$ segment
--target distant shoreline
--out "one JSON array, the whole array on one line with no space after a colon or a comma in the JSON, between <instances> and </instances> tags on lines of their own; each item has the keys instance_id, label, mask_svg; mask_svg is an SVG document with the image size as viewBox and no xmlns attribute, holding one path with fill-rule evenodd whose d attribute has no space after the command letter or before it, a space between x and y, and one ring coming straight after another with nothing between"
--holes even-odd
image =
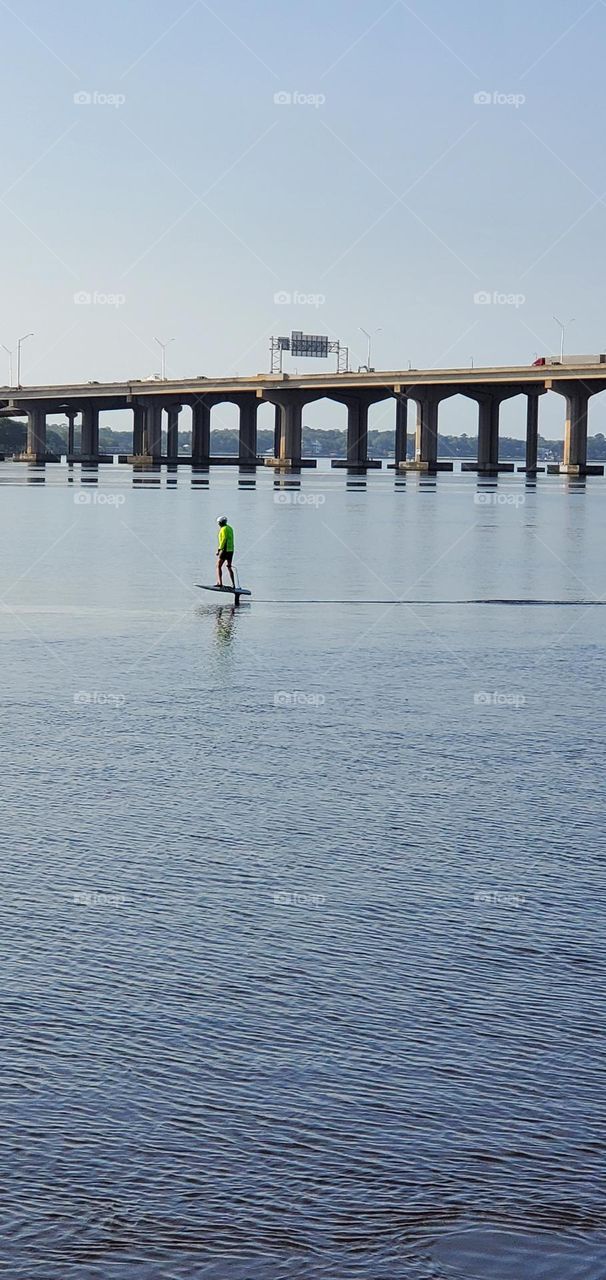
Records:
<instances>
[{"instance_id":1,"label":"distant shoreline","mask_svg":"<svg viewBox=\"0 0 606 1280\"><path fill-rule=\"evenodd\" d=\"M347 431L310 428L304 425L302 435L303 456L309 458L341 459L347 456ZM458 436L438 434L438 457L445 461L474 461L477 457L478 438L464 433ZM26 436L25 425L20 421L6 419L0 422L0 452L8 456L24 450ZM99 433L100 450L108 454L130 454L132 450L132 431L117 431L101 426ZM368 457L393 462L395 431L368 430ZM238 457L239 432L235 429L212 429L210 439L212 456ZM502 435L499 442L500 461L513 463L525 461L526 441ZM541 464L562 462L563 441L538 436L538 460ZM67 429L58 424L47 428L47 444L50 452L61 454L67 451ZM602 462L606 459L606 435L597 433L587 439L587 461ZM257 454L273 454L274 432L260 427L257 437ZM191 456L191 431L179 432L179 454ZM414 433L408 432L408 456L414 456ZM76 429L75 448L79 450L79 431Z\"/></svg>"}]
</instances>

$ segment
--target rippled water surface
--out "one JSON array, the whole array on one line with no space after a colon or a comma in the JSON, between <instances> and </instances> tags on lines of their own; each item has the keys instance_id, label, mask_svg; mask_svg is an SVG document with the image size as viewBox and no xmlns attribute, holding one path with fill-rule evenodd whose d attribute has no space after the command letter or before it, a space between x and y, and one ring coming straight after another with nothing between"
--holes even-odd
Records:
<instances>
[{"instance_id":1,"label":"rippled water surface","mask_svg":"<svg viewBox=\"0 0 606 1280\"><path fill-rule=\"evenodd\" d=\"M260 471L255 483L231 469L134 485L129 469L102 468L97 478L56 466L43 473L8 464L0 468L2 695L2 923L5 1269L13 1280L601 1280L606 1276L603 1072L603 858L606 481L508 477L488 485L470 475L396 481L387 470L350 483L342 472L305 473L299 490ZM225 512L235 524L240 575L254 597L237 611L193 584L212 581L216 515Z\"/></svg>"}]
</instances>

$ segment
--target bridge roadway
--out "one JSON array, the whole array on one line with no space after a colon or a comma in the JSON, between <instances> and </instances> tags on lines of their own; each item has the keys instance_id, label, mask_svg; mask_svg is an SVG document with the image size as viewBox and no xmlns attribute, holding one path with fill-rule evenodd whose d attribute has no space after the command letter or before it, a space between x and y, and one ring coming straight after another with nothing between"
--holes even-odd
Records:
<instances>
[{"instance_id":1,"label":"bridge roadway","mask_svg":"<svg viewBox=\"0 0 606 1280\"><path fill-rule=\"evenodd\" d=\"M603 468L587 464L588 407L591 396L606 389L606 359L603 355L599 363L465 369L442 369L298 375L286 374L258 374L251 377L137 381L12 388L0 388L0 416L27 417L27 445L18 459L36 463L58 460L46 450L46 416L65 413L68 423L68 459L91 464L102 460L99 450L99 411L130 410L133 416L132 460L139 465L186 462L198 467L210 466L210 426L212 406L230 401L240 407L238 464L245 465L263 463L292 470L315 463L302 459L302 416L305 405L326 397L347 406L347 457L336 464L361 469L374 464L368 457L368 412L370 405L389 398L395 401L395 468L425 471L452 470L453 463L438 460L438 423L440 402L459 393L478 403L478 460L463 467L489 473L513 467L499 462L499 410L504 399L526 395L526 454L524 471L537 472L538 410L540 396L552 390L566 398L564 453L560 471L566 474L603 473ZM257 452L257 411L267 401L275 408L275 456L260 459ZM188 459L178 455L179 413L185 404L192 409L192 454ZM408 403L416 404L415 458L407 458ZM74 452L75 419L80 416L80 451ZM162 451L163 413L166 417L166 452Z\"/></svg>"}]
</instances>

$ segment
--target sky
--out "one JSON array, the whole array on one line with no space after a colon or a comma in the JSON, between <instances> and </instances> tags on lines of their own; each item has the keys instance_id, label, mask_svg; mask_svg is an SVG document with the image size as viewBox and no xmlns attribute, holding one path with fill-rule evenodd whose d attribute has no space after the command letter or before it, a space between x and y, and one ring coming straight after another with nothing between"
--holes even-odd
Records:
<instances>
[{"instance_id":1,"label":"sky","mask_svg":"<svg viewBox=\"0 0 606 1280\"><path fill-rule=\"evenodd\" d=\"M1 343L13 350L19 337L31 332L21 351L23 384L120 380L160 373L160 341L166 342L167 376L251 374L269 369L270 334L322 333L348 346L353 369L367 361L366 328L372 335L371 362L378 370L524 363L559 350L557 316L566 324L566 350L573 354L606 351L603 253L606 206L606 155L603 149L605 0L516 0L499 7L469 0L315 0L289 5L277 0L105 0L101 3L0 0L2 169L0 177ZM474 430L477 409L458 396L441 407L441 430ZM541 432L561 436L565 402L553 394L541 403ZM323 401L307 410L308 425L342 426L344 409ZM502 408L502 432L524 435L524 399L516 397ZM589 431L606 430L605 395L592 406ZM324 371L328 363L285 358L285 370ZM392 403L374 408L370 426L392 427ZM0 381L8 382L8 357L0 349Z\"/></svg>"}]
</instances>

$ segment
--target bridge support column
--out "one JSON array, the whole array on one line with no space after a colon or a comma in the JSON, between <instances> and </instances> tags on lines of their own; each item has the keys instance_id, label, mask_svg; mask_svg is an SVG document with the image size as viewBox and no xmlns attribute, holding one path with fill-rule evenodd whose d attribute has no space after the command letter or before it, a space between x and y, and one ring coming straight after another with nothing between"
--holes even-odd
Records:
<instances>
[{"instance_id":1,"label":"bridge support column","mask_svg":"<svg viewBox=\"0 0 606 1280\"><path fill-rule=\"evenodd\" d=\"M179 418L181 406L170 405L167 409L167 449L166 454L168 462L176 463L178 458L178 438Z\"/></svg>"},{"instance_id":2,"label":"bridge support column","mask_svg":"<svg viewBox=\"0 0 606 1280\"><path fill-rule=\"evenodd\" d=\"M211 405L201 400L196 400L192 407L192 466L209 466L210 453Z\"/></svg>"},{"instance_id":3,"label":"bridge support column","mask_svg":"<svg viewBox=\"0 0 606 1280\"><path fill-rule=\"evenodd\" d=\"M302 456L302 402L298 399L289 400L282 408L281 421L280 446L278 458L281 464L295 467L300 465Z\"/></svg>"},{"instance_id":4,"label":"bridge support column","mask_svg":"<svg viewBox=\"0 0 606 1280\"><path fill-rule=\"evenodd\" d=\"M500 398L493 396L489 396L479 401L478 426L478 451L477 455L478 471L498 471L499 463L499 430Z\"/></svg>"},{"instance_id":5,"label":"bridge support column","mask_svg":"<svg viewBox=\"0 0 606 1280\"><path fill-rule=\"evenodd\" d=\"M520 393L521 387L513 386L502 388L481 387L477 388L466 387L462 388L464 394L478 403L478 441L476 462L462 462L461 471L475 471L486 474L495 474L501 471L514 471L514 463L499 463L499 428L500 406L503 400Z\"/></svg>"},{"instance_id":6,"label":"bridge support column","mask_svg":"<svg viewBox=\"0 0 606 1280\"><path fill-rule=\"evenodd\" d=\"M417 400L417 409L415 443L415 465L420 469L437 470L438 440L438 424L439 400L431 396L426 396Z\"/></svg>"},{"instance_id":7,"label":"bridge support column","mask_svg":"<svg viewBox=\"0 0 606 1280\"><path fill-rule=\"evenodd\" d=\"M143 455L145 415L145 410L144 406L138 404L133 406L133 437L132 452L134 457L140 457Z\"/></svg>"},{"instance_id":8,"label":"bridge support column","mask_svg":"<svg viewBox=\"0 0 606 1280\"><path fill-rule=\"evenodd\" d=\"M280 454L280 446L282 430L282 409L280 405L276 403L275 407L274 420L274 458L279 458Z\"/></svg>"},{"instance_id":9,"label":"bridge support column","mask_svg":"<svg viewBox=\"0 0 606 1280\"><path fill-rule=\"evenodd\" d=\"M347 465L359 466L368 464L368 413L369 403L365 398L358 397L347 400Z\"/></svg>"},{"instance_id":10,"label":"bridge support column","mask_svg":"<svg viewBox=\"0 0 606 1280\"><path fill-rule=\"evenodd\" d=\"M527 396L526 435L525 467L526 473L536 473L538 458L538 430L539 408L539 393L529 392Z\"/></svg>"},{"instance_id":11,"label":"bridge support column","mask_svg":"<svg viewBox=\"0 0 606 1280\"><path fill-rule=\"evenodd\" d=\"M26 415L26 430L24 446L22 450L14 454L15 460L31 463L59 462L59 455L49 453L47 449L47 416L49 412L56 413L60 411L56 405L35 401L29 401L24 403L13 402L11 407L20 414Z\"/></svg>"},{"instance_id":12,"label":"bridge support column","mask_svg":"<svg viewBox=\"0 0 606 1280\"><path fill-rule=\"evenodd\" d=\"M75 410L71 409L66 411L66 415L68 424L67 437L67 456L69 460L74 454L74 437L75 431L74 426L76 414Z\"/></svg>"},{"instance_id":13,"label":"bridge support column","mask_svg":"<svg viewBox=\"0 0 606 1280\"><path fill-rule=\"evenodd\" d=\"M364 470L370 468L380 469L382 465L381 460L371 460L368 456L368 412L371 405L383 399L390 398L393 393L392 389L377 387L375 391L363 391L354 395L335 394L332 398L347 406L347 455L345 460L332 460L332 466Z\"/></svg>"},{"instance_id":14,"label":"bridge support column","mask_svg":"<svg viewBox=\"0 0 606 1280\"><path fill-rule=\"evenodd\" d=\"M591 384L575 381L560 380L555 378L546 385L566 398L566 416L563 457L559 470L561 474L575 475L590 474L604 474L604 468L601 464L587 465L587 455L588 406L590 397L606 388L606 382L591 381Z\"/></svg>"},{"instance_id":15,"label":"bridge support column","mask_svg":"<svg viewBox=\"0 0 606 1280\"><path fill-rule=\"evenodd\" d=\"M256 462L257 452L257 416L259 400L251 397L239 402L239 461L243 464Z\"/></svg>"},{"instance_id":16,"label":"bridge support column","mask_svg":"<svg viewBox=\"0 0 606 1280\"><path fill-rule=\"evenodd\" d=\"M27 409L27 435L25 456L28 461L44 461L47 455L46 444L46 407L37 403Z\"/></svg>"},{"instance_id":17,"label":"bridge support column","mask_svg":"<svg viewBox=\"0 0 606 1280\"><path fill-rule=\"evenodd\" d=\"M160 403L146 402L145 406L144 439L144 454L156 462L160 462L162 454L162 407Z\"/></svg>"},{"instance_id":18,"label":"bridge support column","mask_svg":"<svg viewBox=\"0 0 606 1280\"><path fill-rule=\"evenodd\" d=\"M407 458L407 438L408 416L408 400L405 393L397 393L396 406L395 439L395 468L398 469L401 464L406 464Z\"/></svg>"},{"instance_id":19,"label":"bridge support column","mask_svg":"<svg viewBox=\"0 0 606 1280\"><path fill-rule=\"evenodd\" d=\"M82 460L91 461L97 461L99 454L99 410L95 404L88 402L83 405L81 412L81 445L80 452Z\"/></svg>"},{"instance_id":20,"label":"bridge support column","mask_svg":"<svg viewBox=\"0 0 606 1280\"><path fill-rule=\"evenodd\" d=\"M309 398L295 390L278 398L272 392L267 397L276 407L276 423L274 435L274 457L266 460L267 465L288 468L297 470L304 466L316 466L316 461L302 460L302 411Z\"/></svg>"},{"instance_id":21,"label":"bridge support column","mask_svg":"<svg viewBox=\"0 0 606 1280\"><path fill-rule=\"evenodd\" d=\"M584 389L577 389L566 394L566 416L563 459L560 471L566 474L578 474L586 470L587 460L587 428L589 393Z\"/></svg>"},{"instance_id":22,"label":"bridge support column","mask_svg":"<svg viewBox=\"0 0 606 1280\"><path fill-rule=\"evenodd\" d=\"M407 463L407 469L432 472L440 470L453 470L453 462L438 462L438 427L439 405L442 400L453 394L453 390L436 389L424 387L409 392L410 398L414 400L417 406L414 461Z\"/></svg>"}]
</instances>

